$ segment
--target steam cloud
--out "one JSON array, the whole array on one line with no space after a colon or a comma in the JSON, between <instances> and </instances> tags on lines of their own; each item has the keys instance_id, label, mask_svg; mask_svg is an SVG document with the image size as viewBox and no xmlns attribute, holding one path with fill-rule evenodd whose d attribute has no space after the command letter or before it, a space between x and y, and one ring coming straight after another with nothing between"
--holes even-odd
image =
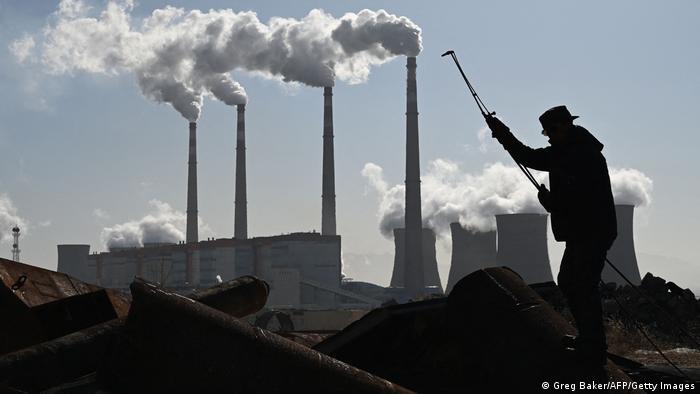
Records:
<instances>
[{"instance_id":1,"label":"steam cloud","mask_svg":"<svg viewBox=\"0 0 700 394\"><path fill-rule=\"evenodd\" d=\"M18 215L17 210L12 201L7 194L0 193L0 243L5 242L11 243L13 239L11 230L15 225L19 226L22 231L26 231L26 221Z\"/></svg>"},{"instance_id":2,"label":"steam cloud","mask_svg":"<svg viewBox=\"0 0 700 394\"><path fill-rule=\"evenodd\" d=\"M449 234L449 223L459 221L464 228L479 231L495 230L495 215L515 213L545 213L537 199L536 191L517 167L498 163L486 165L480 174L463 173L457 164L446 160L438 159L429 164L428 172L422 177L422 204L423 226L431 228L439 235ZM382 167L372 163L367 163L361 173L379 196L378 214L380 231L386 238L391 238L393 229L404 226L405 187L401 185L389 186L384 179ZM652 180L643 173L634 169L617 169L611 168L610 172L613 191L616 203L640 205L648 205L651 201ZM545 183L548 174L533 172L539 183Z\"/></svg>"},{"instance_id":3,"label":"steam cloud","mask_svg":"<svg viewBox=\"0 0 700 394\"><path fill-rule=\"evenodd\" d=\"M39 62L48 72L58 74L80 72L115 74L126 72L134 73L143 94L155 102L168 103L190 121L196 121L200 115L204 96L212 96L229 105L245 104L247 100L245 90L229 76L231 71L240 70L289 82L298 82L311 86L333 86L336 78L351 83L360 83L367 79L372 66L381 64L399 55L416 56L421 50L421 29L408 19L390 14L383 10L376 11L364 10L357 14L349 13L338 19L321 10L314 9L301 19L273 17L266 25L251 11L237 13L232 10L188 11L170 6L155 10L142 23L139 29L132 28L131 14L134 4L132 0L110 0L98 16L92 16L89 7L81 0L63 0L41 34L22 36L9 46L19 62Z\"/></svg>"},{"instance_id":4,"label":"steam cloud","mask_svg":"<svg viewBox=\"0 0 700 394\"><path fill-rule=\"evenodd\" d=\"M153 198L149 203L152 208L152 212L140 219L126 222L121 224L117 224L111 227L106 227L102 230L101 237L103 244L109 249L115 248L136 247L140 247L147 243L176 243L185 239L184 234L184 230L186 226L186 215L183 213L172 208L169 204ZM206 231L210 231L200 218L198 219L200 230Z\"/></svg>"},{"instance_id":5,"label":"steam cloud","mask_svg":"<svg viewBox=\"0 0 700 394\"><path fill-rule=\"evenodd\" d=\"M441 159L437 159L429 164L428 172L422 178L422 204L423 226L431 228L438 234L446 234L449 230L449 223L458 221L466 228L482 231L495 230L495 214L530 212L540 213L544 212L537 199L535 190L516 167L510 167L497 163L485 166L481 174L462 173L456 163ZM404 227L405 188L402 184L389 187L384 180L381 167L372 163L367 163L361 172L378 194L380 199L378 212L380 232L389 239L395 227ZM534 174L541 183L546 178L546 174Z\"/></svg>"},{"instance_id":6,"label":"steam cloud","mask_svg":"<svg viewBox=\"0 0 700 394\"><path fill-rule=\"evenodd\" d=\"M651 194L653 187L653 181L645 174L635 169L630 169L624 168L622 169L610 168L610 176L614 199L616 204L629 204L637 206L647 206L652 202Z\"/></svg>"}]
</instances>

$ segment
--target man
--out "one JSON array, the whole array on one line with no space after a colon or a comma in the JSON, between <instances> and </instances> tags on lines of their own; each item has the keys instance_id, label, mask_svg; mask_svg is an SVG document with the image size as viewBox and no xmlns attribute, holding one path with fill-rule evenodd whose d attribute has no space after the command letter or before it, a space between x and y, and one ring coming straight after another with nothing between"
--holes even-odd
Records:
<instances>
[{"instance_id":1,"label":"man","mask_svg":"<svg viewBox=\"0 0 700 394\"><path fill-rule=\"evenodd\" d=\"M558 284L566 298L578 329L579 337L563 339L565 346L574 352L582 361L605 365L607 348L602 318L601 302L598 287L607 252L617 235L615 209L606 161L602 153L603 145L584 128L572 123L578 116L572 116L566 106L557 106L546 111L539 118L543 128L542 134L548 137L549 147L534 149L523 144L511 133L509 128L494 116L487 116L487 123L493 135L516 160L525 166L538 170L549 172L551 192L541 185L538 197L545 209L551 213L552 230L556 241L566 242L566 248L562 259L558 276Z\"/></svg>"}]
</instances>

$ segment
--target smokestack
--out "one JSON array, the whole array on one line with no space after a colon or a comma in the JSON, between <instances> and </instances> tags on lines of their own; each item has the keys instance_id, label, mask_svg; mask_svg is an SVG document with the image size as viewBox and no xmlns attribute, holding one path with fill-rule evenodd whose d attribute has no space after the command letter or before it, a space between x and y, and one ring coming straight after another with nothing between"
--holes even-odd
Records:
<instances>
[{"instance_id":1,"label":"smokestack","mask_svg":"<svg viewBox=\"0 0 700 394\"><path fill-rule=\"evenodd\" d=\"M441 294L443 292L438 270L436 256L436 237L434 231L429 228L423 228L421 233L422 235L422 257L425 287L436 287ZM406 287L405 283L406 255L406 232L404 228L396 228L392 231L394 235L395 251L394 266L390 286L393 287Z\"/></svg>"},{"instance_id":2,"label":"smokestack","mask_svg":"<svg viewBox=\"0 0 700 394\"><path fill-rule=\"evenodd\" d=\"M497 227L497 240L498 244L497 255L497 265L510 267L521 276L527 284L547 282L553 280L548 254L547 241L547 214L538 214L524 213L522 214L508 214L496 215Z\"/></svg>"},{"instance_id":3,"label":"smokestack","mask_svg":"<svg viewBox=\"0 0 700 394\"><path fill-rule=\"evenodd\" d=\"M186 259L186 267L185 265L186 273L185 280L187 283L187 285L193 288L198 288L200 284L200 272L201 268L200 261L199 245L197 243L187 244L185 249Z\"/></svg>"},{"instance_id":4,"label":"smokestack","mask_svg":"<svg viewBox=\"0 0 700 394\"><path fill-rule=\"evenodd\" d=\"M406 160L405 199L405 276L404 284L410 296L419 296L423 294L425 286L425 282L422 258L422 226L420 180L419 145L416 74L416 57L407 57L407 99L406 122Z\"/></svg>"},{"instance_id":5,"label":"smokestack","mask_svg":"<svg viewBox=\"0 0 700 394\"><path fill-rule=\"evenodd\" d=\"M239 239L247 239L247 197L246 174L246 157L245 134L245 105L240 103L237 107L237 131L235 187L235 194L234 231L234 238Z\"/></svg>"},{"instance_id":6,"label":"smokestack","mask_svg":"<svg viewBox=\"0 0 700 394\"><path fill-rule=\"evenodd\" d=\"M323 144L323 159L322 182L322 214L321 235L336 235L336 218L335 195L334 158L333 126L332 87L324 87L324 101Z\"/></svg>"},{"instance_id":7,"label":"smokestack","mask_svg":"<svg viewBox=\"0 0 700 394\"><path fill-rule=\"evenodd\" d=\"M608 259L635 285L641 284L641 278L636 257L634 242L633 220L634 212L634 205L615 205L617 224L617 237L607 255ZM605 283L613 282L619 285L627 285L626 281L606 263L602 273L602 278Z\"/></svg>"},{"instance_id":8,"label":"smokestack","mask_svg":"<svg viewBox=\"0 0 700 394\"><path fill-rule=\"evenodd\" d=\"M446 292L449 293L457 282L464 277L469 274L480 269L496 266L497 257L496 244L496 231L490 231L484 232L465 230L460 223L456 222L450 224L452 240L452 251L451 264Z\"/></svg>"},{"instance_id":9,"label":"smokestack","mask_svg":"<svg viewBox=\"0 0 700 394\"><path fill-rule=\"evenodd\" d=\"M194 243L198 242L198 218L197 195L197 169L196 146L196 122L189 122L189 149L188 172L187 203L186 243Z\"/></svg>"}]
</instances>

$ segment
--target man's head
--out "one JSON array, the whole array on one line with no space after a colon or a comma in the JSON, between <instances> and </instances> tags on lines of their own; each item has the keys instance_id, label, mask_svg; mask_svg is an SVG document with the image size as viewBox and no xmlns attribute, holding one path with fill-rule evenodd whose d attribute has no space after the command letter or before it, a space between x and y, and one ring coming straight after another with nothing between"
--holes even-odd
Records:
<instances>
[{"instance_id":1,"label":"man's head","mask_svg":"<svg viewBox=\"0 0 700 394\"><path fill-rule=\"evenodd\" d=\"M572 116L568 109L564 105L551 108L544 112L539 118L543 128L542 134L548 137L550 144L554 145L564 142L567 136L567 130L572 127L574 118L575 120L579 116Z\"/></svg>"}]
</instances>

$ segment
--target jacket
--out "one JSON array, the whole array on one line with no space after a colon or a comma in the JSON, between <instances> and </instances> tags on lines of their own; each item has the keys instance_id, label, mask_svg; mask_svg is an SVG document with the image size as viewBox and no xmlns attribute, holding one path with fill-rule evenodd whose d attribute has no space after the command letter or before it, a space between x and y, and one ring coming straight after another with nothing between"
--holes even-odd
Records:
<instances>
[{"instance_id":1,"label":"jacket","mask_svg":"<svg viewBox=\"0 0 700 394\"><path fill-rule=\"evenodd\" d=\"M506 131L499 137L499 141L515 160L528 167L538 170L549 172L550 190L550 207L552 230L556 241L594 240L600 242L609 249L617 235L617 223L614 203L606 160L602 153L603 145L589 132L581 126L573 125L567 132L566 142L542 148L533 149L521 143L510 131Z\"/></svg>"}]
</instances>

